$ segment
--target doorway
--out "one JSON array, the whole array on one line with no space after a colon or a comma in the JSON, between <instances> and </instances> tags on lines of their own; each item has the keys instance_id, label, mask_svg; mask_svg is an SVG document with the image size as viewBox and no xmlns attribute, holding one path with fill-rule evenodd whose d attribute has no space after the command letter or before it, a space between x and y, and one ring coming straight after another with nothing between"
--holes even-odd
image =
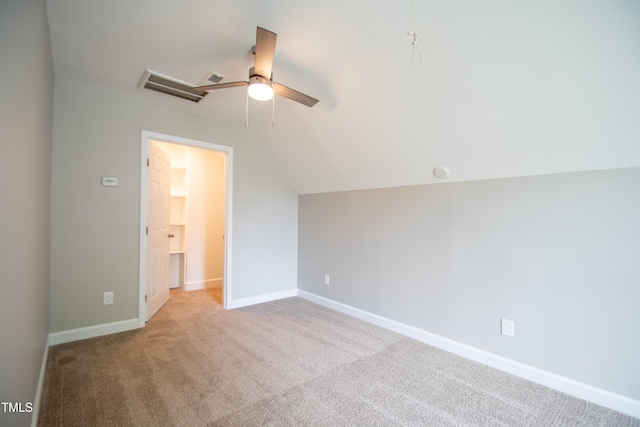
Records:
<instances>
[{"instance_id":1,"label":"doorway","mask_svg":"<svg viewBox=\"0 0 640 427\"><path fill-rule=\"evenodd\" d=\"M152 291L159 286L152 284L158 274L153 274L152 268L163 271L149 254L152 250L147 233L153 207L149 202L153 199L149 181L150 177L148 162L149 155L157 146L173 158L170 211L171 221L167 237L170 248L166 268L170 272L166 285L187 290L210 288L219 288L222 293L222 305L225 309L231 299L232 290L231 269L231 250L232 237L231 216L233 148L179 137L143 131L141 142L142 163L141 168L141 209L139 327L144 326L152 310L158 308L158 302L149 303ZM189 231L189 221L193 227ZM213 217L219 218L217 224ZM188 185L191 191L186 191Z\"/></svg>"}]
</instances>

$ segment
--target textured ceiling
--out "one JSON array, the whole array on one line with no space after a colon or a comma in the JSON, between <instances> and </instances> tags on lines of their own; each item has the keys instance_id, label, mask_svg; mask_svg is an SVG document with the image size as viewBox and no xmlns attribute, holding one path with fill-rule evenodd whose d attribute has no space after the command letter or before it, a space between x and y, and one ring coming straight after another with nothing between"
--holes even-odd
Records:
<instances>
[{"instance_id":1,"label":"textured ceiling","mask_svg":"<svg viewBox=\"0 0 640 427\"><path fill-rule=\"evenodd\" d=\"M146 68L196 84L211 70L224 74L226 81L245 80L252 61L250 50L255 42L256 25L278 33L273 79L321 100L313 109L282 98L276 99L276 126L271 128L271 103L250 102L250 133L262 144L278 169L298 193L305 193L640 166L640 1L568 0L561 1L463 0L417 1L417 40L423 59L423 70L415 71L411 64L411 40L404 35L413 30L413 1L367 0L304 2L289 0L256 1L154 0L47 0L56 79L99 85L174 108L178 108L244 127L245 95L243 87L217 91L199 105L139 89L137 85ZM450 177L442 181L431 173L437 165L449 168Z\"/></svg>"}]
</instances>

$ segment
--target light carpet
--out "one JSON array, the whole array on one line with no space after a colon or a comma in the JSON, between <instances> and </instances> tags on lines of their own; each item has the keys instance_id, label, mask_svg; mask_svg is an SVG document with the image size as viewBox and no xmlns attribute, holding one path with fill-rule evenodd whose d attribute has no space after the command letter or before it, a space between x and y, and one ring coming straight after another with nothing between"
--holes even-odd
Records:
<instances>
[{"instance_id":1,"label":"light carpet","mask_svg":"<svg viewBox=\"0 0 640 427\"><path fill-rule=\"evenodd\" d=\"M299 298L291 298L225 312L215 301L212 292L172 290L170 300L142 329L50 347L38 426L451 426L640 426L639 420L570 396L457 356Z\"/></svg>"}]
</instances>

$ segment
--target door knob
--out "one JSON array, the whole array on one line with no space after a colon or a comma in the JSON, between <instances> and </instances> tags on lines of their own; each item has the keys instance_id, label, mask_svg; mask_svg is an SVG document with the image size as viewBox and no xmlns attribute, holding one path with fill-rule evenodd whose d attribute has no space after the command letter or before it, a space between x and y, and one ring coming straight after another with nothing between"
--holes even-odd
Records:
<instances>
[{"instance_id":1,"label":"door knob","mask_svg":"<svg viewBox=\"0 0 640 427\"><path fill-rule=\"evenodd\" d=\"M169 238L173 238L174 236L174 234L169 234L168 236Z\"/></svg>"}]
</instances>

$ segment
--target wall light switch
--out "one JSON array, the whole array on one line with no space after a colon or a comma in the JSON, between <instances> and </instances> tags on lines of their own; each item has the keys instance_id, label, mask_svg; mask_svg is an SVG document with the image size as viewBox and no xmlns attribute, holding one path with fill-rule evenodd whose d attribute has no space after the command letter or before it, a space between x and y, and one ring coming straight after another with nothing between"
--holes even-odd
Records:
<instances>
[{"instance_id":1,"label":"wall light switch","mask_svg":"<svg viewBox=\"0 0 640 427\"><path fill-rule=\"evenodd\" d=\"M118 186L117 179L118 178L112 177L102 177L102 186L105 186L114 187Z\"/></svg>"},{"instance_id":2,"label":"wall light switch","mask_svg":"<svg viewBox=\"0 0 640 427\"><path fill-rule=\"evenodd\" d=\"M325 274L324 277L324 283L325 285L329 285L330 281L330 276Z\"/></svg>"}]
</instances>

